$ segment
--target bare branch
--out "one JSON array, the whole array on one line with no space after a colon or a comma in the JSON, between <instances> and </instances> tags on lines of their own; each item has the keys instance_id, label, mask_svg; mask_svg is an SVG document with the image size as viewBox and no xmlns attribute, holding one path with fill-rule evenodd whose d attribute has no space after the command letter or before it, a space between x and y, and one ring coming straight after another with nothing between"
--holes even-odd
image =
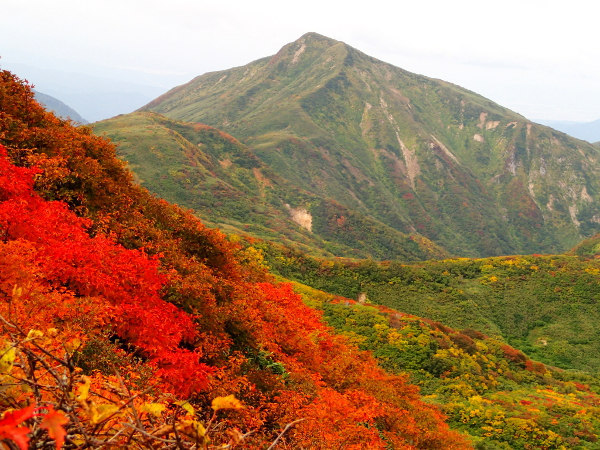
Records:
<instances>
[{"instance_id":1,"label":"bare branch","mask_svg":"<svg viewBox=\"0 0 600 450\"><path fill-rule=\"evenodd\" d=\"M305 420L307 419L305 418L301 418L287 424L283 430L272 443L268 448L267 450L270 450L274 449L278 442L289 429L296 424Z\"/></svg>"}]
</instances>

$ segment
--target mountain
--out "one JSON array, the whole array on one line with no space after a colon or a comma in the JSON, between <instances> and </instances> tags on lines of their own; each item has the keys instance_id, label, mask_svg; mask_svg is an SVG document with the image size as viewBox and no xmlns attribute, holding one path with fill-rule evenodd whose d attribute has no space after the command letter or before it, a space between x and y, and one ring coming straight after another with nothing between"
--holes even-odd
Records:
<instances>
[{"instance_id":1,"label":"mountain","mask_svg":"<svg viewBox=\"0 0 600 450\"><path fill-rule=\"evenodd\" d=\"M455 254L476 256L565 251L583 238L600 232L600 183L599 148L533 122L472 92L446 82L416 75L373 58L345 44L311 32L281 49L277 54L237 68L205 74L169 91L142 108L180 121L205 123L230 134L248 146L266 166L297 189L333 201L347 209L406 234L418 233ZM343 229L344 219L299 199L289 207L306 210L313 218ZM363 241L365 234L358 232L353 242Z\"/></svg>"},{"instance_id":2,"label":"mountain","mask_svg":"<svg viewBox=\"0 0 600 450\"><path fill-rule=\"evenodd\" d=\"M34 91L35 93L35 99L40 103L45 106L47 110L51 111L61 118L66 119L70 119L77 123L84 124L89 123L83 118L73 109L64 103L57 99L49 95L42 93L38 91Z\"/></svg>"},{"instance_id":3,"label":"mountain","mask_svg":"<svg viewBox=\"0 0 600 450\"><path fill-rule=\"evenodd\" d=\"M579 139L585 140L591 143L595 143L600 140L600 119L590 122L559 121L541 121L539 122Z\"/></svg>"},{"instance_id":4,"label":"mountain","mask_svg":"<svg viewBox=\"0 0 600 450\"><path fill-rule=\"evenodd\" d=\"M141 184L163 198L191 208L207 223L234 234L251 234L257 237L274 241L294 242L303 250L324 256L344 255L354 257L386 259L422 260L447 256L447 252L416 233L407 235L370 217L351 210L333 200L302 189L284 179L258 158L253 150L226 133L207 125L178 122L155 113L139 112L117 117L93 124L94 131L111 138L118 146L119 155L125 159ZM311 213L305 208L289 205L311 205Z\"/></svg>"},{"instance_id":5,"label":"mountain","mask_svg":"<svg viewBox=\"0 0 600 450\"><path fill-rule=\"evenodd\" d=\"M134 183L132 175L117 157L114 145L45 111L34 99L30 87L6 70L0 73L0 385L0 394L0 442L11 448L134 447L147 448L200 448L221 447L466 449L471 448L595 448L600 435L599 380L588 374L561 370L533 361L497 336L489 337L471 328L460 330L387 307L370 305L377 286L410 287L399 295L420 293L430 305L430 295L441 295L438 308L456 301L458 310L473 307L452 290L458 283L469 283L467 295L482 280L486 286L527 280L528 273L544 272L566 288L561 296L577 310L581 301L593 297L589 282L597 284L597 260L564 270L561 260L549 258L535 270L531 259L497 258L481 261L464 259L414 264L316 260L297 253L271 253L267 244L250 238L243 246L204 225L189 212L154 196ZM217 130L199 125L178 130L194 138L196 133L242 166L250 159L246 148ZM299 285L285 284L277 283L266 267L267 262L278 269L355 293L370 289L358 302Z\"/></svg>"}]
</instances>

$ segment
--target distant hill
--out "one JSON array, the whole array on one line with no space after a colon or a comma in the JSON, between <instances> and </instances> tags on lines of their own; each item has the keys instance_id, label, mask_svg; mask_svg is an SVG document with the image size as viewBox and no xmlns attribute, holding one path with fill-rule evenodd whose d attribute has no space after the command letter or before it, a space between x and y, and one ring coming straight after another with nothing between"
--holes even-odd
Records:
<instances>
[{"instance_id":1,"label":"distant hill","mask_svg":"<svg viewBox=\"0 0 600 450\"><path fill-rule=\"evenodd\" d=\"M400 258L406 260L430 259L444 256L448 253L417 233L405 234L373 218L351 210L333 200L297 187L277 174L249 148L228 134L206 125L178 122L155 113L139 112L117 117L93 124L94 132L110 137L118 146L120 156L126 160L140 183L163 198L191 208L208 223L232 233L250 234L262 238L277 241L292 241L305 251L324 256L342 255L356 257L372 257L380 259ZM304 207L297 208L290 205L310 205L311 213ZM345 220L344 228L337 224Z\"/></svg>"},{"instance_id":2,"label":"distant hill","mask_svg":"<svg viewBox=\"0 0 600 450\"><path fill-rule=\"evenodd\" d=\"M123 78L105 76L99 72L75 72L62 67L50 68L26 64L5 62L0 64L0 68L17 73L33 85L35 89L59 99L74 109L87 120L92 122L112 117L118 114L131 112L143 105L164 91L165 87L157 86L154 77L146 78L140 72L124 70L120 72Z\"/></svg>"},{"instance_id":3,"label":"distant hill","mask_svg":"<svg viewBox=\"0 0 600 450\"><path fill-rule=\"evenodd\" d=\"M70 119L77 123L84 124L88 123L82 116L73 109L61 101L49 95L42 93L38 91L34 91L36 100L46 107L46 109L54 113L58 116L64 119Z\"/></svg>"},{"instance_id":4,"label":"distant hill","mask_svg":"<svg viewBox=\"0 0 600 450\"><path fill-rule=\"evenodd\" d=\"M582 239L600 231L600 149L535 123L474 93L446 82L416 75L373 58L341 42L311 32L284 47L276 54L237 68L205 74L162 95L143 108L185 122L201 122L222 129L250 147L260 161L297 190L333 200L342 207L408 235L418 233L455 254L473 256L566 251ZM289 204L291 208L306 211L353 242L365 242L366 233L358 229L345 230L347 215L320 209L305 198Z\"/></svg>"},{"instance_id":5,"label":"distant hill","mask_svg":"<svg viewBox=\"0 0 600 450\"><path fill-rule=\"evenodd\" d=\"M597 143L600 139L600 119L590 122L553 121L547 121L543 120L539 122L568 134L579 139L585 140L591 143Z\"/></svg>"}]
</instances>

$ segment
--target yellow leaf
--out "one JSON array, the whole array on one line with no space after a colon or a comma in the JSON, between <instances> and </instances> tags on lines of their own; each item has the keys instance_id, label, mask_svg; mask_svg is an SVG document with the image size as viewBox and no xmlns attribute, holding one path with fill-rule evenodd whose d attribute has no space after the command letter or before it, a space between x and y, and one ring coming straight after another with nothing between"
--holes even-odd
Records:
<instances>
[{"instance_id":1,"label":"yellow leaf","mask_svg":"<svg viewBox=\"0 0 600 450\"><path fill-rule=\"evenodd\" d=\"M182 401L176 402L174 403L182 408L191 415L195 415L195 410L191 404L186 400L187 401Z\"/></svg>"},{"instance_id":2,"label":"yellow leaf","mask_svg":"<svg viewBox=\"0 0 600 450\"><path fill-rule=\"evenodd\" d=\"M208 443L207 431L203 424L197 421L193 420L187 420L182 422L177 426L177 430L196 440L200 440L201 442Z\"/></svg>"},{"instance_id":3,"label":"yellow leaf","mask_svg":"<svg viewBox=\"0 0 600 450\"><path fill-rule=\"evenodd\" d=\"M12 297L15 299L17 299L22 296L22 289L21 287L17 287L17 285L14 285L13 288L12 293Z\"/></svg>"},{"instance_id":4,"label":"yellow leaf","mask_svg":"<svg viewBox=\"0 0 600 450\"><path fill-rule=\"evenodd\" d=\"M47 331L47 335L51 337L56 337L58 334L59 333L57 329L55 328L48 328Z\"/></svg>"},{"instance_id":5,"label":"yellow leaf","mask_svg":"<svg viewBox=\"0 0 600 450\"><path fill-rule=\"evenodd\" d=\"M243 409L243 406L240 401L235 398L233 394L225 397L216 397L212 402L212 408L216 411L223 409Z\"/></svg>"},{"instance_id":6,"label":"yellow leaf","mask_svg":"<svg viewBox=\"0 0 600 450\"><path fill-rule=\"evenodd\" d=\"M93 404L90 410L90 419L93 424L97 424L105 420L118 411L118 406L111 404L102 404L97 406Z\"/></svg>"},{"instance_id":7,"label":"yellow leaf","mask_svg":"<svg viewBox=\"0 0 600 450\"><path fill-rule=\"evenodd\" d=\"M66 350L70 353L72 353L77 350L81 346L81 342L79 338L75 338L71 340L66 342L65 343L64 345Z\"/></svg>"},{"instance_id":8,"label":"yellow leaf","mask_svg":"<svg viewBox=\"0 0 600 450\"><path fill-rule=\"evenodd\" d=\"M86 445L86 441L82 434L76 434L74 435L70 435L69 438L70 443L74 444L78 446L84 446L85 443Z\"/></svg>"},{"instance_id":9,"label":"yellow leaf","mask_svg":"<svg viewBox=\"0 0 600 450\"><path fill-rule=\"evenodd\" d=\"M151 414L156 417L161 417L162 413L166 408L166 406L162 404L158 403L146 403L141 406L140 410L141 412L145 412Z\"/></svg>"},{"instance_id":10,"label":"yellow leaf","mask_svg":"<svg viewBox=\"0 0 600 450\"><path fill-rule=\"evenodd\" d=\"M0 350L0 374L9 373L13 366L16 355L16 348L12 344L8 343L4 348Z\"/></svg>"},{"instance_id":11,"label":"yellow leaf","mask_svg":"<svg viewBox=\"0 0 600 450\"><path fill-rule=\"evenodd\" d=\"M26 339L31 340L37 339L43 337L44 333L42 331L34 329L33 329L29 331Z\"/></svg>"},{"instance_id":12,"label":"yellow leaf","mask_svg":"<svg viewBox=\"0 0 600 450\"><path fill-rule=\"evenodd\" d=\"M87 376L83 375L85 376L82 376L82 382L77 388L77 394L76 400L81 403L82 403L86 402L89 396L89 391L91 383L91 379Z\"/></svg>"},{"instance_id":13,"label":"yellow leaf","mask_svg":"<svg viewBox=\"0 0 600 450\"><path fill-rule=\"evenodd\" d=\"M205 436L207 431L206 429L201 422L195 421L193 421L192 424L193 428L195 432L198 437L203 437Z\"/></svg>"}]
</instances>

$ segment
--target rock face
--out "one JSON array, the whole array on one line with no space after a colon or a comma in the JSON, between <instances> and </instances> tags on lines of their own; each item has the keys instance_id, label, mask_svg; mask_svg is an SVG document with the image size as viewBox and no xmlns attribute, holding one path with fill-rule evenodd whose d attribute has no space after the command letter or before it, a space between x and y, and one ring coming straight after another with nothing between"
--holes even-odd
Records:
<instances>
[{"instance_id":1,"label":"rock face","mask_svg":"<svg viewBox=\"0 0 600 450\"><path fill-rule=\"evenodd\" d=\"M312 231L312 216L308 210L304 208L293 208L286 204L286 208L287 207L293 221L297 223L300 226L308 231Z\"/></svg>"},{"instance_id":2,"label":"rock face","mask_svg":"<svg viewBox=\"0 0 600 450\"><path fill-rule=\"evenodd\" d=\"M535 123L470 91L442 81L416 75L373 58L341 42L311 33L283 47L277 54L234 69L205 74L161 96L143 108L182 121L206 123L223 130L248 145L262 163L294 187L363 217L403 233L419 233L458 255L479 255L562 251L599 231L600 191L599 148ZM312 214L313 231L324 224L334 229L340 222L330 208L315 208L314 204L293 205Z\"/></svg>"}]
</instances>

